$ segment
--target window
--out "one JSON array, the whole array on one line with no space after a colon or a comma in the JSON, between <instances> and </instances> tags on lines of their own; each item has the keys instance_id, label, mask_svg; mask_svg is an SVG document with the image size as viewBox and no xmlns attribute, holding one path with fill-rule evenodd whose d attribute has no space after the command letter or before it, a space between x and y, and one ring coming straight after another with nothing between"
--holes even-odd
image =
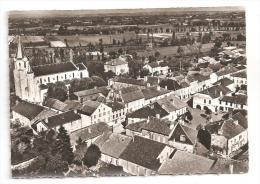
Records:
<instances>
[{"instance_id":1,"label":"window","mask_svg":"<svg viewBox=\"0 0 260 184\"><path fill-rule=\"evenodd\" d=\"M96 119L96 115L94 115L94 119Z\"/></svg>"},{"instance_id":2,"label":"window","mask_svg":"<svg viewBox=\"0 0 260 184\"><path fill-rule=\"evenodd\" d=\"M80 74L80 78L84 77L83 76L81 71Z\"/></svg>"},{"instance_id":3,"label":"window","mask_svg":"<svg viewBox=\"0 0 260 184\"><path fill-rule=\"evenodd\" d=\"M103 116L107 115L106 114L106 112L103 112Z\"/></svg>"},{"instance_id":4,"label":"window","mask_svg":"<svg viewBox=\"0 0 260 184\"><path fill-rule=\"evenodd\" d=\"M220 105L222 101L219 101L219 103Z\"/></svg>"},{"instance_id":5,"label":"window","mask_svg":"<svg viewBox=\"0 0 260 184\"><path fill-rule=\"evenodd\" d=\"M65 73L65 79L67 79L67 75Z\"/></svg>"},{"instance_id":6,"label":"window","mask_svg":"<svg viewBox=\"0 0 260 184\"><path fill-rule=\"evenodd\" d=\"M50 77L48 77L48 82L50 82Z\"/></svg>"},{"instance_id":7,"label":"window","mask_svg":"<svg viewBox=\"0 0 260 184\"><path fill-rule=\"evenodd\" d=\"M40 78L40 84L42 84L42 78Z\"/></svg>"},{"instance_id":8,"label":"window","mask_svg":"<svg viewBox=\"0 0 260 184\"><path fill-rule=\"evenodd\" d=\"M74 79L74 73L72 73L73 77Z\"/></svg>"},{"instance_id":9,"label":"window","mask_svg":"<svg viewBox=\"0 0 260 184\"><path fill-rule=\"evenodd\" d=\"M228 102L226 102L226 105L228 105Z\"/></svg>"},{"instance_id":10,"label":"window","mask_svg":"<svg viewBox=\"0 0 260 184\"><path fill-rule=\"evenodd\" d=\"M186 140L186 139L185 135L181 134L180 136L180 140L181 142L185 142Z\"/></svg>"},{"instance_id":11,"label":"window","mask_svg":"<svg viewBox=\"0 0 260 184\"><path fill-rule=\"evenodd\" d=\"M204 99L204 103L206 103L206 99Z\"/></svg>"},{"instance_id":12,"label":"window","mask_svg":"<svg viewBox=\"0 0 260 184\"><path fill-rule=\"evenodd\" d=\"M211 104L211 100L209 100L209 104Z\"/></svg>"},{"instance_id":13,"label":"window","mask_svg":"<svg viewBox=\"0 0 260 184\"><path fill-rule=\"evenodd\" d=\"M58 75L56 77L58 82Z\"/></svg>"},{"instance_id":14,"label":"window","mask_svg":"<svg viewBox=\"0 0 260 184\"><path fill-rule=\"evenodd\" d=\"M99 117L101 117L102 116L100 112Z\"/></svg>"}]
</instances>

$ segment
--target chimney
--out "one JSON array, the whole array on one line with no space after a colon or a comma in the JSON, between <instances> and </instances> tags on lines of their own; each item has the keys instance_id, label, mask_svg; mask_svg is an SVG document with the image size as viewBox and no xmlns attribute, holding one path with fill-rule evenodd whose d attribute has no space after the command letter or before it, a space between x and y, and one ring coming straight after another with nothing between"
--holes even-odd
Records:
<instances>
[{"instance_id":1,"label":"chimney","mask_svg":"<svg viewBox=\"0 0 260 184\"><path fill-rule=\"evenodd\" d=\"M164 88L167 90L167 86L166 84Z\"/></svg>"},{"instance_id":2,"label":"chimney","mask_svg":"<svg viewBox=\"0 0 260 184\"><path fill-rule=\"evenodd\" d=\"M74 113L77 114L77 109L74 109Z\"/></svg>"},{"instance_id":3,"label":"chimney","mask_svg":"<svg viewBox=\"0 0 260 184\"><path fill-rule=\"evenodd\" d=\"M220 96L222 97L223 96L223 92L221 90L220 92Z\"/></svg>"},{"instance_id":4,"label":"chimney","mask_svg":"<svg viewBox=\"0 0 260 184\"><path fill-rule=\"evenodd\" d=\"M160 91L160 85L158 83L157 88L157 90Z\"/></svg>"},{"instance_id":5,"label":"chimney","mask_svg":"<svg viewBox=\"0 0 260 184\"><path fill-rule=\"evenodd\" d=\"M236 126L237 125L239 124L238 121L238 120L234 120L233 122Z\"/></svg>"},{"instance_id":6,"label":"chimney","mask_svg":"<svg viewBox=\"0 0 260 184\"><path fill-rule=\"evenodd\" d=\"M46 117L45 122L48 123L48 118L47 119Z\"/></svg>"},{"instance_id":7,"label":"chimney","mask_svg":"<svg viewBox=\"0 0 260 184\"><path fill-rule=\"evenodd\" d=\"M160 119L160 114L158 112L156 115L157 120L158 119Z\"/></svg>"},{"instance_id":8,"label":"chimney","mask_svg":"<svg viewBox=\"0 0 260 184\"><path fill-rule=\"evenodd\" d=\"M147 83L147 87L150 87L150 83Z\"/></svg>"},{"instance_id":9,"label":"chimney","mask_svg":"<svg viewBox=\"0 0 260 184\"><path fill-rule=\"evenodd\" d=\"M92 134L90 133L92 133L91 128L88 128L88 133Z\"/></svg>"},{"instance_id":10,"label":"chimney","mask_svg":"<svg viewBox=\"0 0 260 184\"><path fill-rule=\"evenodd\" d=\"M150 118L149 114L148 116L147 123L149 123L151 118Z\"/></svg>"},{"instance_id":11,"label":"chimney","mask_svg":"<svg viewBox=\"0 0 260 184\"><path fill-rule=\"evenodd\" d=\"M144 76L144 80L145 82L149 79L148 78L147 76Z\"/></svg>"},{"instance_id":12,"label":"chimney","mask_svg":"<svg viewBox=\"0 0 260 184\"><path fill-rule=\"evenodd\" d=\"M233 163L229 164L229 168L230 174L233 174L233 164L231 164Z\"/></svg>"},{"instance_id":13,"label":"chimney","mask_svg":"<svg viewBox=\"0 0 260 184\"><path fill-rule=\"evenodd\" d=\"M223 134L223 131L221 127L219 130L218 128L218 134L221 135Z\"/></svg>"}]
</instances>

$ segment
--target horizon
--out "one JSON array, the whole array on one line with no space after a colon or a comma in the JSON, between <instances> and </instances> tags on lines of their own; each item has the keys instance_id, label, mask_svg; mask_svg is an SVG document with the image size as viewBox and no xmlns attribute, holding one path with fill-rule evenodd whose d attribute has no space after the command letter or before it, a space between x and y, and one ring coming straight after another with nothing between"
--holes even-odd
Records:
<instances>
[{"instance_id":1,"label":"horizon","mask_svg":"<svg viewBox=\"0 0 260 184\"><path fill-rule=\"evenodd\" d=\"M176 14L190 12L206 12L204 11L211 12L245 12L245 11L244 7L238 6L225 6L223 7L181 7L159 8L135 8L129 9L131 8L125 9L89 9L83 10L85 9L67 10L19 10L9 11L8 13L10 18L33 18L31 17L39 18L43 18L53 16L57 17L68 16L94 16L111 15L115 15L120 16L120 14L127 14L131 15L138 14L148 14L148 12L151 16L151 12L153 15L160 14Z\"/></svg>"}]
</instances>

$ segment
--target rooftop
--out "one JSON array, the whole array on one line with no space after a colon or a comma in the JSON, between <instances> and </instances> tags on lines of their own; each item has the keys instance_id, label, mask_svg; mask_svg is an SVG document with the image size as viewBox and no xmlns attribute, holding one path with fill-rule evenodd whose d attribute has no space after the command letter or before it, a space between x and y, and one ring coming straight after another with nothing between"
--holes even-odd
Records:
<instances>
[{"instance_id":1,"label":"rooftop","mask_svg":"<svg viewBox=\"0 0 260 184\"><path fill-rule=\"evenodd\" d=\"M163 163L159 170L159 174L171 175L188 174L203 174L208 173L213 164L214 164L214 160L208 159L208 158L197 155L183 151L177 150L174 154L172 158L168 160Z\"/></svg>"},{"instance_id":2,"label":"rooftop","mask_svg":"<svg viewBox=\"0 0 260 184\"><path fill-rule=\"evenodd\" d=\"M116 58L118 59L113 59L105 63L105 65L108 65L115 66L129 64L127 62L121 59L120 59Z\"/></svg>"},{"instance_id":3,"label":"rooftop","mask_svg":"<svg viewBox=\"0 0 260 184\"><path fill-rule=\"evenodd\" d=\"M32 66L31 68L34 73L34 74L36 77L39 76L55 74L60 73L72 71L74 71L79 70L70 62L66 62L62 63L58 63L48 64L36 66Z\"/></svg>"},{"instance_id":4,"label":"rooftop","mask_svg":"<svg viewBox=\"0 0 260 184\"><path fill-rule=\"evenodd\" d=\"M225 95L231 92L232 91L228 88L222 85L216 85L211 87L207 89L206 89L201 92L200 93L208 95L213 99L220 97L221 95Z\"/></svg>"},{"instance_id":5,"label":"rooftop","mask_svg":"<svg viewBox=\"0 0 260 184\"><path fill-rule=\"evenodd\" d=\"M137 136L134 136L132 140L120 156L121 159L125 160L144 167L150 169L154 171L156 171L160 168L161 164L158 158L158 157L163 150L166 146L166 145L156 141Z\"/></svg>"},{"instance_id":6,"label":"rooftop","mask_svg":"<svg viewBox=\"0 0 260 184\"><path fill-rule=\"evenodd\" d=\"M34 104L24 101L22 101L17 104L17 105L12 108L13 111L29 119L30 120L32 120L44 110L44 107Z\"/></svg>"},{"instance_id":7,"label":"rooftop","mask_svg":"<svg viewBox=\"0 0 260 184\"><path fill-rule=\"evenodd\" d=\"M247 96L245 95L237 95L233 96L224 96L220 99L221 101L233 103L238 104L246 105L247 103Z\"/></svg>"}]
</instances>

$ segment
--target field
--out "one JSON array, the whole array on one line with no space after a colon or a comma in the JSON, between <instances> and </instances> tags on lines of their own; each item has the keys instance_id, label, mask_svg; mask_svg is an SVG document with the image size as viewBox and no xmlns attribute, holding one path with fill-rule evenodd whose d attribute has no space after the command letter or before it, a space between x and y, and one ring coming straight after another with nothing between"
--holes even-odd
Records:
<instances>
[{"instance_id":1,"label":"field","mask_svg":"<svg viewBox=\"0 0 260 184\"><path fill-rule=\"evenodd\" d=\"M83 35L63 36L55 36L58 40L65 41L63 40L67 39L68 45L71 46L79 46L79 42L81 45L81 46L85 46L89 44L90 42L93 44L98 44L100 39L104 40L103 41L103 44L112 44L114 39L121 42L122 42L124 38L127 41L131 39L131 38L134 39L136 38L136 34L132 32L127 32L123 34L111 35L95 35L87 36Z\"/></svg>"}]
</instances>

